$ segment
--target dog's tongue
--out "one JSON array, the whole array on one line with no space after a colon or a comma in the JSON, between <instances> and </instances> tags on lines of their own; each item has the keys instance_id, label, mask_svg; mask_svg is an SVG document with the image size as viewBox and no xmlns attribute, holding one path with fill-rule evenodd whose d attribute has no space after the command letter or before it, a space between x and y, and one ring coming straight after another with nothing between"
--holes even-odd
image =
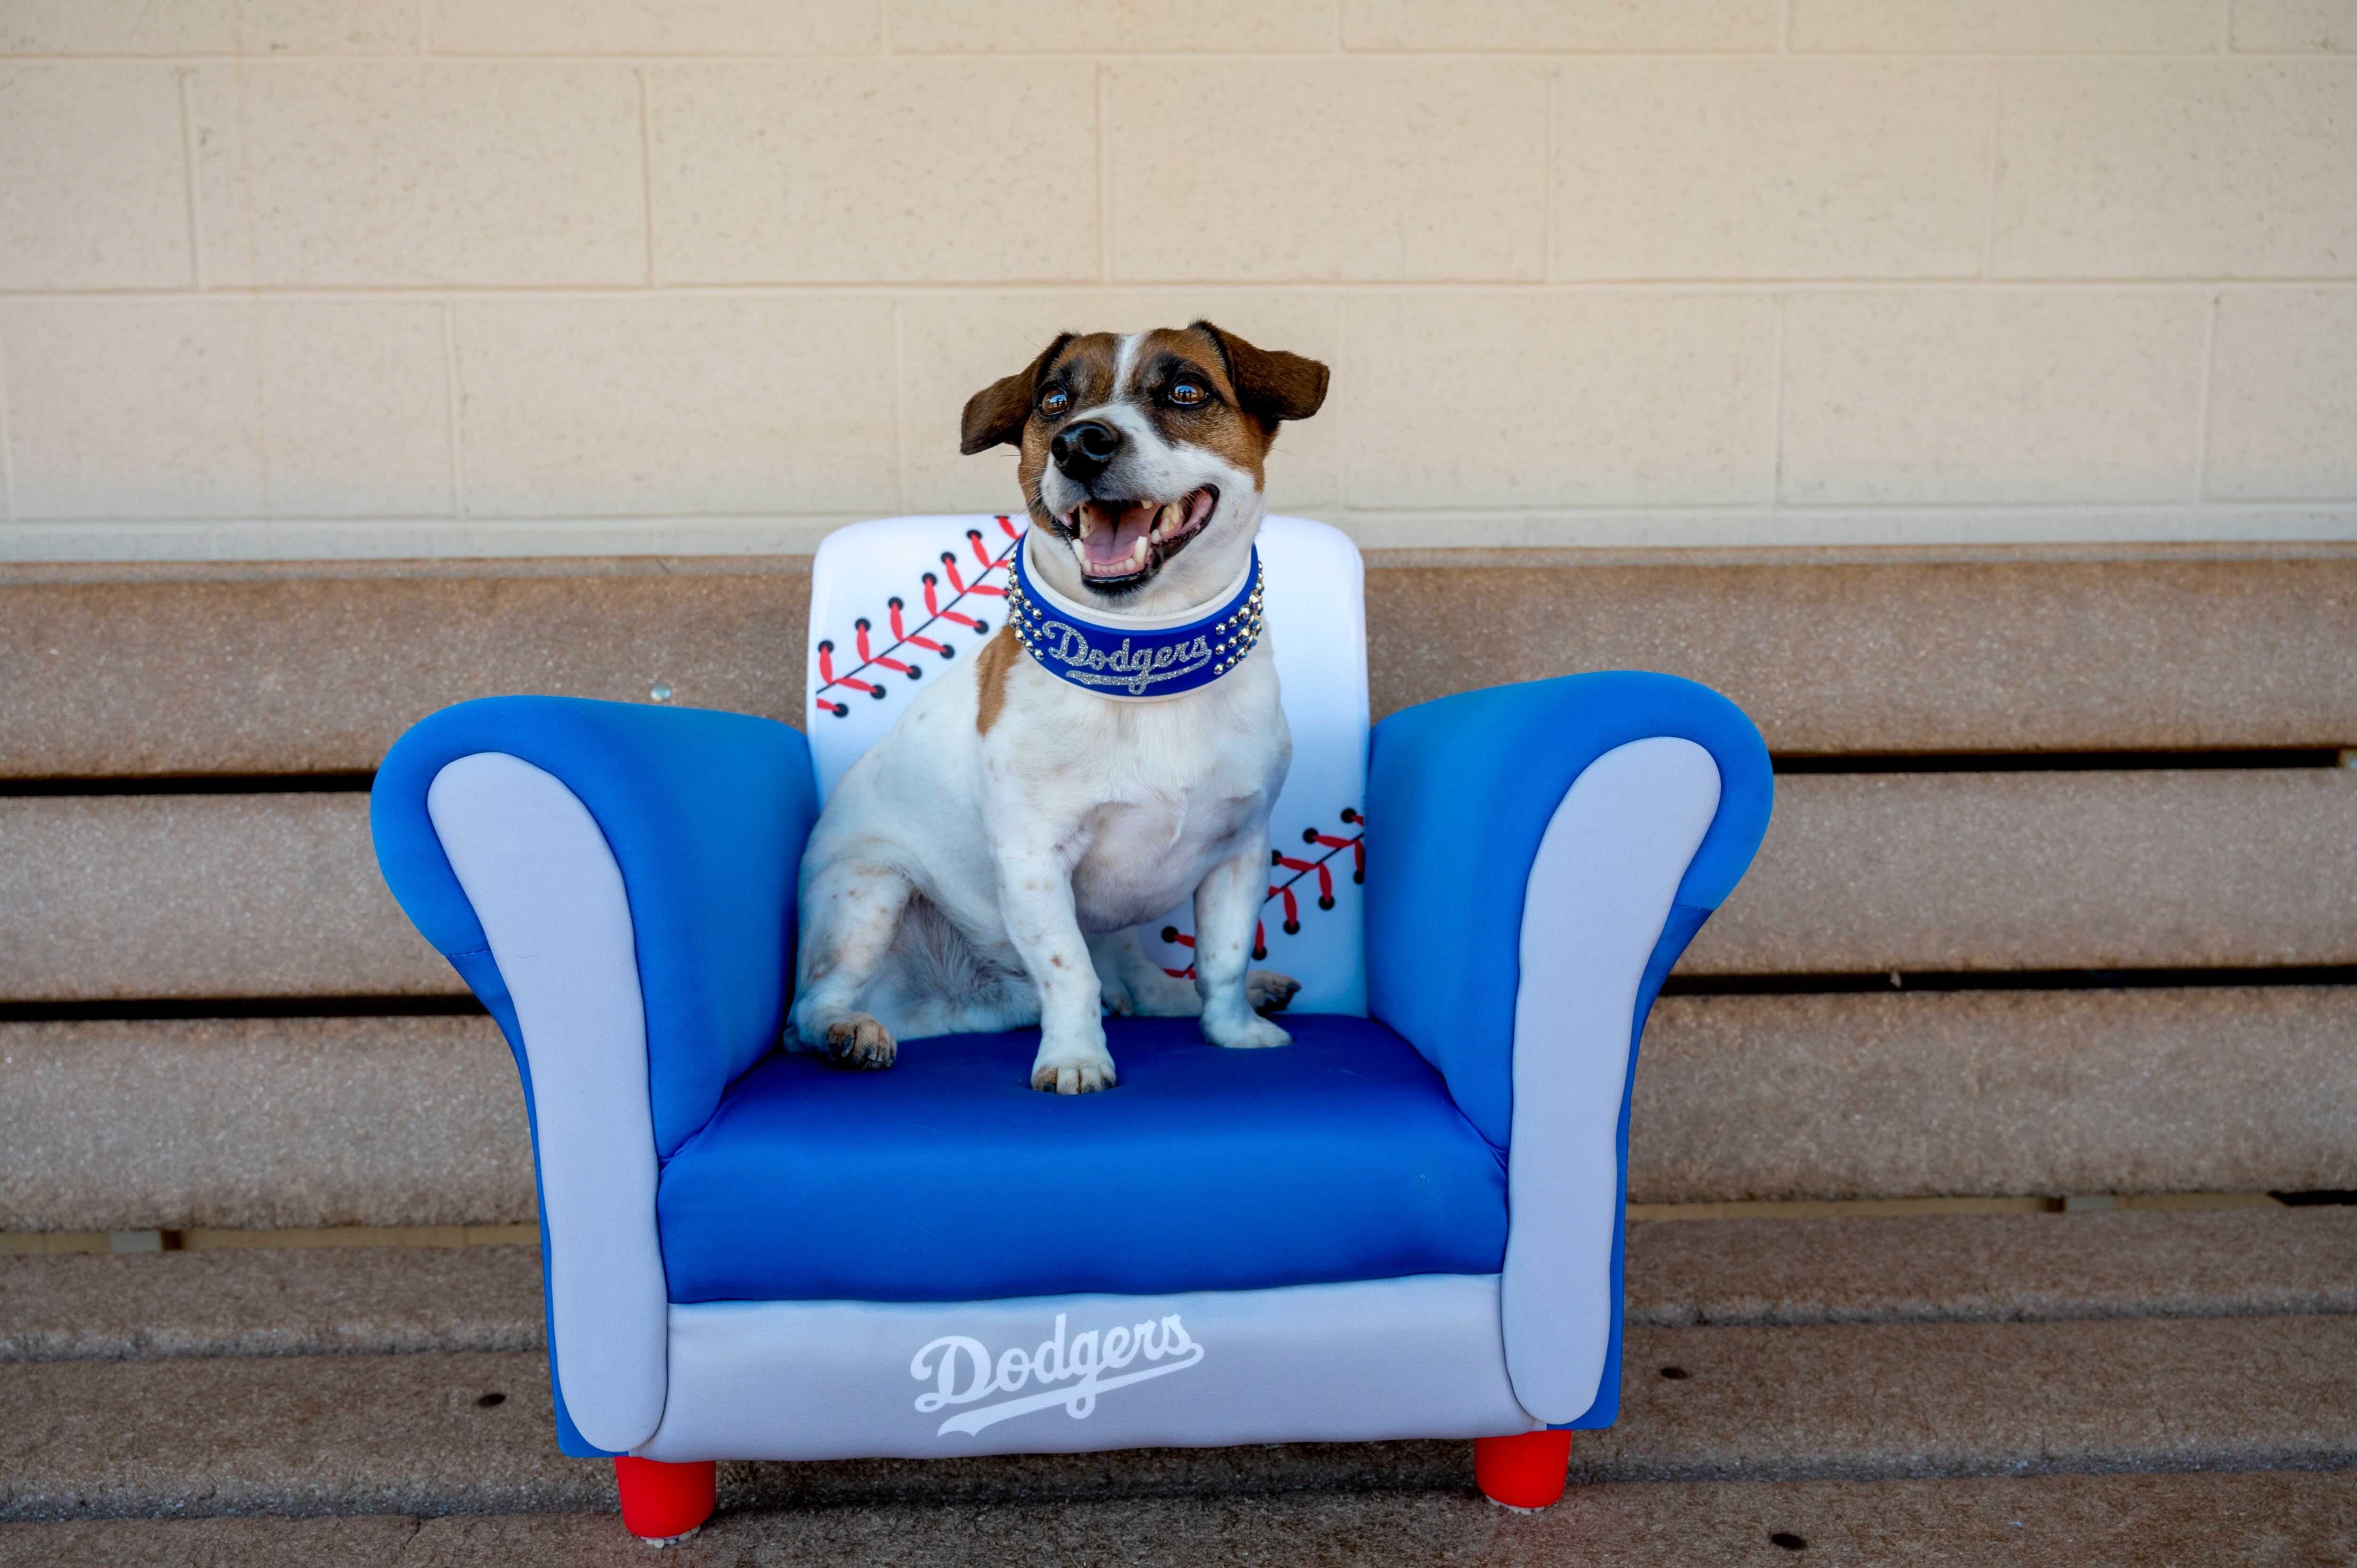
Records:
<instances>
[{"instance_id":1,"label":"dog's tongue","mask_svg":"<svg viewBox=\"0 0 2357 1568\"><path fill-rule=\"evenodd\" d=\"M1092 501L1088 503L1092 525L1080 544L1085 564L1092 569L1103 569L1105 575L1118 575L1130 569L1137 543L1147 535L1159 510L1157 506L1135 503L1114 514L1110 507Z\"/></svg>"}]
</instances>

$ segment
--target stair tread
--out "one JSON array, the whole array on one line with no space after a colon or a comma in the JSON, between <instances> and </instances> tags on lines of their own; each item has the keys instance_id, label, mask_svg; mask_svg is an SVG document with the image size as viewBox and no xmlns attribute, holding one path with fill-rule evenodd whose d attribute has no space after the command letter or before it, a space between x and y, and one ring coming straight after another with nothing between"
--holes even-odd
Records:
<instances>
[{"instance_id":1,"label":"stair tread","mask_svg":"<svg viewBox=\"0 0 2357 1568\"><path fill-rule=\"evenodd\" d=\"M1634 1221L1628 1227L1627 1321L1631 1327L2235 1316L2357 1311L2357 1208L2321 1207L2036 1216L1942 1215L1869 1219ZM349 1248L209 1251L121 1257L58 1255L0 1258L0 1360L538 1349L544 1345L538 1254L529 1248Z\"/></svg>"},{"instance_id":2,"label":"stair tread","mask_svg":"<svg viewBox=\"0 0 2357 1568\"><path fill-rule=\"evenodd\" d=\"M1109 1563L1276 1562L1408 1568L1442 1561L1470 1565L1573 1561L1610 1568L1870 1562L1889 1568L1999 1562L2069 1563L2083 1568L2192 1562L2343 1562L2357 1538L2357 1473L2276 1472L1927 1481L1621 1485L1574 1488L1556 1508L1526 1516L1491 1508L1460 1488L1447 1491L1308 1492L1222 1498L1127 1498L948 1509L901 1504L790 1510L728 1509L664 1558L676 1568L770 1562L888 1562L911 1568L1019 1562L1054 1568ZM0 1525L0 1563L71 1563L102 1568L169 1563L215 1568L306 1568L316 1563L426 1568L495 1561L517 1568L645 1561L610 1512L411 1518L142 1520ZM1804 1558L1776 1534L1803 1542Z\"/></svg>"},{"instance_id":3,"label":"stair tread","mask_svg":"<svg viewBox=\"0 0 2357 1568\"><path fill-rule=\"evenodd\" d=\"M521 1246L387 1247L260 1248L124 1255L54 1254L0 1258L0 1360L541 1349L544 1345L539 1252Z\"/></svg>"},{"instance_id":4,"label":"stair tread","mask_svg":"<svg viewBox=\"0 0 2357 1568\"><path fill-rule=\"evenodd\" d=\"M2357 1207L2316 1206L2198 1210L2121 1210L2065 1215L1921 1215L1880 1218L1756 1219L1633 1222L1628 1228L1626 1318L1631 1326L1793 1325L1852 1322L2052 1320L2092 1317L2208 1316L2357 1311Z\"/></svg>"},{"instance_id":5,"label":"stair tread","mask_svg":"<svg viewBox=\"0 0 2357 1568\"><path fill-rule=\"evenodd\" d=\"M1633 1330L1628 1335L1620 1423L1574 1444L1573 1473L1583 1481L1875 1479L2051 1473L2335 1467L2357 1463L2357 1316ZM18 1363L0 1375L0 1518L218 1513L302 1514L580 1509L608 1506L608 1467L555 1454L543 1358L514 1352ZM1036 1500L1057 1498L1257 1492L1299 1487L1459 1487L1469 1479L1469 1444L1439 1442L1169 1450L947 1460L729 1466L723 1491L744 1505Z\"/></svg>"}]
</instances>

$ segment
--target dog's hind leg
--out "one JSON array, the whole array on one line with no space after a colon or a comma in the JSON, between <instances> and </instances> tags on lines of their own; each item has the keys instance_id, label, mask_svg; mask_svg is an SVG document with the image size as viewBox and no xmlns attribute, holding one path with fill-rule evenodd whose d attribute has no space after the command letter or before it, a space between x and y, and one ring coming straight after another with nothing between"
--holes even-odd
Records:
<instances>
[{"instance_id":1,"label":"dog's hind leg","mask_svg":"<svg viewBox=\"0 0 2357 1568\"><path fill-rule=\"evenodd\" d=\"M1258 1000L1248 983L1248 964L1254 929L1267 889L1268 848L1265 834L1255 834L1250 848L1212 868L1195 894L1197 985L1201 996L1201 1027L1206 1039L1224 1047L1266 1047L1290 1044L1291 1035L1256 1011L1256 1003L1269 1000L1265 984ZM1294 991L1282 993L1288 1002Z\"/></svg>"},{"instance_id":2,"label":"dog's hind leg","mask_svg":"<svg viewBox=\"0 0 2357 1568\"><path fill-rule=\"evenodd\" d=\"M1190 981L1173 976L1144 952L1134 927L1089 937L1091 957L1097 972L1105 1005L1116 1015L1146 1016L1199 1016L1202 1010L1202 999Z\"/></svg>"},{"instance_id":3,"label":"dog's hind leg","mask_svg":"<svg viewBox=\"0 0 2357 1568\"><path fill-rule=\"evenodd\" d=\"M788 1046L824 1053L840 1067L886 1069L894 1061L898 1045L888 1028L855 1005L886 960L912 890L906 877L889 867L845 860L828 866L815 875L802 896L803 934L797 963L797 994L789 1023Z\"/></svg>"},{"instance_id":4,"label":"dog's hind leg","mask_svg":"<svg viewBox=\"0 0 2357 1568\"><path fill-rule=\"evenodd\" d=\"M860 998L861 1004L900 1041L953 1033L991 1033L1035 1025L1039 1019L1038 992L1019 967L1009 969L985 954L920 892L907 901L888 958Z\"/></svg>"},{"instance_id":5,"label":"dog's hind leg","mask_svg":"<svg viewBox=\"0 0 2357 1568\"><path fill-rule=\"evenodd\" d=\"M945 1006L950 1032L995 1033L1036 1026L1040 1022L1039 993L1025 973L1000 974L985 979Z\"/></svg>"}]
</instances>

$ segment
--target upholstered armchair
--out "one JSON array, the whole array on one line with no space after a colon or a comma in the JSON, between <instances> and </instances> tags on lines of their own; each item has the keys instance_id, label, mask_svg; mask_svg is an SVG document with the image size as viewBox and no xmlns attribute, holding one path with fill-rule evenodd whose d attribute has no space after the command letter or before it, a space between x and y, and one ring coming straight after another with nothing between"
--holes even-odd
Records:
<instances>
[{"instance_id":1,"label":"upholstered armchair","mask_svg":"<svg viewBox=\"0 0 2357 1568\"><path fill-rule=\"evenodd\" d=\"M1462 693L1396 713L1370 729L1360 559L1346 537L1319 524L1272 518L1264 532L1269 626L1297 757L1275 812L1261 961L1300 980L1282 1050L1219 1050L1188 1019L1109 1018L1120 1086L1080 1098L1032 1092L1025 1034L906 1040L890 1071L855 1074L778 1047L793 972L796 865L826 790L929 677L975 653L999 619L1017 522L992 517L865 523L830 537L815 563L804 729L732 714L529 696L461 703L415 725L382 763L371 807L380 863L402 905L499 1021L523 1077L536 1158L558 1444L569 1455L616 1456L627 1527L651 1540L692 1530L713 1508L713 1462L1427 1437L1476 1439L1479 1482L1499 1502L1540 1507L1561 1493L1570 1431L1610 1424L1617 1409L1630 1092L1644 1020L1669 968L1745 870L1767 825L1772 784L1763 742L1739 710L1706 688L1660 674L1602 672ZM1185 911L1141 933L1174 974L1188 966Z\"/></svg>"}]
</instances>

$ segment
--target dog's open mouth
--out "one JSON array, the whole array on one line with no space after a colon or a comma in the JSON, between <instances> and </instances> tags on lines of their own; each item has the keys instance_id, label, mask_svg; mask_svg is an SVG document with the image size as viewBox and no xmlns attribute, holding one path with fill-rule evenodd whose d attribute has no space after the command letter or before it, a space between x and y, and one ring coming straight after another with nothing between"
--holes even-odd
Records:
<instances>
[{"instance_id":1,"label":"dog's open mouth","mask_svg":"<svg viewBox=\"0 0 2357 1568\"><path fill-rule=\"evenodd\" d=\"M1201 530L1216 508L1218 490L1205 486L1170 502L1093 499L1083 502L1060 521L1069 536L1084 577L1093 588L1114 588L1135 585L1147 578Z\"/></svg>"}]
</instances>

